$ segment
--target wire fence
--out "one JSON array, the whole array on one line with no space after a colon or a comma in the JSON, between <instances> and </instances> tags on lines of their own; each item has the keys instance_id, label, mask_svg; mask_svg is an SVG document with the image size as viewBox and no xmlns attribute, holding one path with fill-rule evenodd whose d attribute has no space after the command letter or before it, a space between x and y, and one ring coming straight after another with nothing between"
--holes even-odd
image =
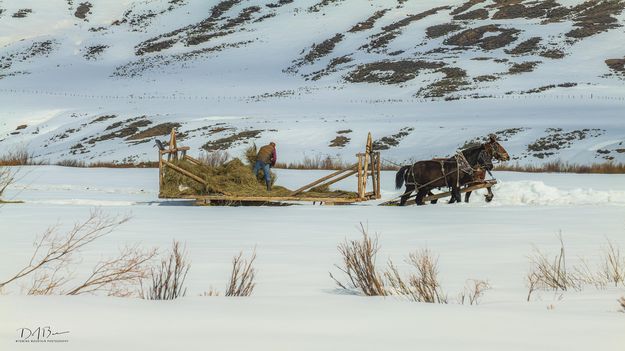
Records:
<instances>
[{"instance_id":1,"label":"wire fence","mask_svg":"<svg viewBox=\"0 0 625 351\"><path fill-rule=\"evenodd\" d=\"M249 96L205 95L190 95L181 93L163 94L153 94L149 93L121 95L113 94L96 94L77 92L18 89L0 89L1 94L17 94L74 98L105 100L127 100L131 101L142 100L187 101L234 102L258 102L282 100L287 101L291 100L315 102L328 100L328 98L305 95L271 96L273 97ZM507 94L479 96L462 96L442 98L406 98L384 99L369 99L365 98L355 99L344 99L343 102L353 104L413 104L433 102L464 100L492 99L515 100L580 100L625 101L625 96L603 95L591 93L587 94ZM336 102L335 97L331 97L331 101Z\"/></svg>"}]
</instances>

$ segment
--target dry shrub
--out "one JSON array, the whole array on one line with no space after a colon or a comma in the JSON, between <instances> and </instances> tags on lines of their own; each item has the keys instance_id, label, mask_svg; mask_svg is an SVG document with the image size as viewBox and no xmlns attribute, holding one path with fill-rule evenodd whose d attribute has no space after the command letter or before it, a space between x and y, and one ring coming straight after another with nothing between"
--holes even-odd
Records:
<instances>
[{"instance_id":1,"label":"dry shrub","mask_svg":"<svg viewBox=\"0 0 625 351\"><path fill-rule=\"evenodd\" d=\"M119 163L100 161L89 163L87 167L92 168L159 168L159 162L155 161L142 162L136 163Z\"/></svg>"},{"instance_id":2,"label":"dry shrub","mask_svg":"<svg viewBox=\"0 0 625 351\"><path fill-rule=\"evenodd\" d=\"M209 297L213 297L220 296L220 292L215 289L211 286L209 289L201 294L200 295L200 296Z\"/></svg>"},{"instance_id":3,"label":"dry shrub","mask_svg":"<svg viewBox=\"0 0 625 351\"><path fill-rule=\"evenodd\" d=\"M241 251L239 255L234 257L232 263L232 270L228 286L225 293L225 296L235 296L242 297L251 295L255 286L255 274L256 272L253 264L256 258L256 253L254 249L249 260L244 259Z\"/></svg>"},{"instance_id":4,"label":"dry shrub","mask_svg":"<svg viewBox=\"0 0 625 351\"><path fill-rule=\"evenodd\" d=\"M604 250L604 259L602 273L601 275L605 278L606 282L613 283L615 287L621 284L625 284L625 257L621 257L620 248L616 246L608 239L607 242L607 246Z\"/></svg>"},{"instance_id":5,"label":"dry shrub","mask_svg":"<svg viewBox=\"0 0 625 351\"><path fill-rule=\"evenodd\" d=\"M529 289L527 299L529 301L533 292L537 290L544 290L565 291L571 289L580 290L586 285L592 285L599 289L604 289L610 282L617 286L625 283L625 262L620 253L620 249L607 239L607 246L603 251L602 265L597 269L592 269L584 258L580 258L580 264L567 268L565 256L565 250L561 233L559 234L560 248L559 253L550 259L535 246L534 253L530 258L531 262L531 268L526 278Z\"/></svg>"},{"instance_id":6,"label":"dry shrub","mask_svg":"<svg viewBox=\"0 0 625 351\"><path fill-rule=\"evenodd\" d=\"M390 291L394 294L408 297L411 301L431 303L447 303L448 299L441 287L438 278L438 258L434 258L428 248L410 253L406 262L414 268L416 272L409 275L407 279L403 279L395 266L389 261L388 268L385 273Z\"/></svg>"},{"instance_id":7,"label":"dry shrub","mask_svg":"<svg viewBox=\"0 0 625 351\"><path fill-rule=\"evenodd\" d=\"M215 151L206 153L202 153L199 158L199 161L203 164L209 167L217 167L222 166L230 160L230 156L227 151L219 150Z\"/></svg>"},{"instance_id":8,"label":"dry shrub","mask_svg":"<svg viewBox=\"0 0 625 351\"><path fill-rule=\"evenodd\" d=\"M338 280L330 273L330 277L336 282L338 286L344 289L359 289L365 296L386 296L387 292L384 285L383 276L375 268L376 256L380 248L377 235L370 237L367 230L361 222L359 230L362 235L362 240L346 240L342 243L338 245L338 250L342 257L343 263L341 266L335 265L349 279L349 283L342 283Z\"/></svg>"},{"instance_id":9,"label":"dry shrub","mask_svg":"<svg viewBox=\"0 0 625 351\"><path fill-rule=\"evenodd\" d=\"M82 168L87 166L86 162L81 160L71 159L65 159L57 162L56 165L64 167L80 167Z\"/></svg>"},{"instance_id":10,"label":"dry shrub","mask_svg":"<svg viewBox=\"0 0 625 351\"><path fill-rule=\"evenodd\" d=\"M623 297L621 297L618 301L621 307L623 313L624 311L625 313L625 296Z\"/></svg>"},{"instance_id":11,"label":"dry shrub","mask_svg":"<svg viewBox=\"0 0 625 351\"><path fill-rule=\"evenodd\" d=\"M555 161L547 162L541 165L509 165L505 164L496 166L494 170L519 172L542 173L585 173L608 174L621 174L625 173L625 163L608 162L600 163L594 163L590 165L579 165L557 160Z\"/></svg>"},{"instance_id":12,"label":"dry shrub","mask_svg":"<svg viewBox=\"0 0 625 351\"><path fill-rule=\"evenodd\" d=\"M78 223L65 235L58 235L56 228L50 228L34 241L34 251L28 263L10 278L0 283L0 289L13 282L29 276L34 276L30 285L26 290L28 294L75 294L105 290L115 294L120 291L120 287L132 282L136 282L134 278L143 273L142 265L154 255L153 251L141 252L137 249L123 251L119 258L99 263L94 269L93 274L77 286L67 289L63 287L71 282L71 267L78 263L78 255L85 246L110 233L117 227L128 220L128 217L119 218L107 216L98 210L94 210L84 222Z\"/></svg>"},{"instance_id":13,"label":"dry shrub","mask_svg":"<svg viewBox=\"0 0 625 351\"><path fill-rule=\"evenodd\" d=\"M597 270L592 269L586 260L580 257L581 264L573 267L574 273L574 277L579 281L580 285L591 285L598 289L605 289L609 282L606 277L601 270L597 271Z\"/></svg>"},{"instance_id":14,"label":"dry shrub","mask_svg":"<svg viewBox=\"0 0 625 351\"><path fill-rule=\"evenodd\" d=\"M569 289L581 290L585 285L591 285L598 289L605 289L608 284L614 284L615 287L625 284L625 259L621 256L620 248L615 245L608 239L607 246L603 249L602 258L600 266L596 268L592 268L584 258L580 258L580 264L572 266L568 270L565 261L565 250L561 234L559 235L560 245L560 252L552 259L550 259L536 248L534 254L531 258L531 262L532 266L528 274L527 279L529 289L527 299L529 301L533 292L537 290L544 290L565 291Z\"/></svg>"},{"instance_id":15,"label":"dry shrub","mask_svg":"<svg viewBox=\"0 0 625 351\"><path fill-rule=\"evenodd\" d=\"M458 299L458 304L463 304L467 303L470 305L475 305L479 304L480 298L484 295L485 291L491 289L490 285L487 281L479 280L471 280L466 281L463 291L459 294Z\"/></svg>"},{"instance_id":16,"label":"dry shrub","mask_svg":"<svg viewBox=\"0 0 625 351\"><path fill-rule=\"evenodd\" d=\"M146 292L142 290L141 294L144 299L155 300L172 300L186 295L186 289L184 286L185 279L190 268L190 262L188 261L186 248L180 246L179 242L174 240L172 244L172 248L167 257L161 259L160 265L150 270L151 282Z\"/></svg>"},{"instance_id":17,"label":"dry shrub","mask_svg":"<svg viewBox=\"0 0 625 351\"><path fill-rule=\"evenodd\" d=\"M33 164L33 155L27 151L29 150L24 146L17 146L0 156L0 166L11 166L28 165Z\"/></svg>"},{"instance_id":18,"label":"dry shrub","mask_svg":"<svg viewBox=\"0 0 625 351\"><path fill-rule=\"evenodd\" d=\"M568 271L567 272L565 250L561 233L558 237L560 244L560 251L552 259L535 247L533 256L530 257L531 263L531 267L527 279L532 291L538 289L552 290L559 291L557 290L565 291L571 289L580 289L580 280ZM530 298L531 292L527 298Z\"/></svg>"},{"instance_id":19,"label":"dry shrub","mask_svg":"<svg viewBox=\"0 0 625 351\"><path fill-rule=\"evenodd\" d=\"M294 162L286 163L277 163L275 168L289 169L308 170L336 170L345 169L350 167L353 165L348 164L340 159L334 159L329 156L317 155L313 157L305 157L303 161Z\"/></svg>"},{"instance_id":20,"label":"dry shrub","mask_svg":"<svg viewBox=\"0 0 625 351\"><path fill-rule=\"evenodd\" d=\"M347 277L347 283L336 279L330 272L330 276L340 288L347 290L357 289L367 296L399 296L415 302L436 303L448 304L448 298L441 286L438 276L438 258L434 256L430 250L426 249L418 250L410 254L405 261L413 271L404 276L389 258L386 270L381 274L376 268L376 256L380 249L377 235L372 237L368 234L368 230L361 223L359 228L363 238L359 240L347 240L337 246L343 260L342 265L334 265ZM479 280L470 280L460 295L459 303L478 304L479 300L490 287L487 282Z\"/></svg>"},{"instance_id":21,"label":"dry shrub","mask_svg":"<svg viewBox=\"0 0 625 351\"><path fill-rule=\"evenodd\" d=\"M0 204L2 201L2 197L5 190L16 180L17 170L12 170L11 168L5 167L0 167Z\"/></svg>"}]
</instances>

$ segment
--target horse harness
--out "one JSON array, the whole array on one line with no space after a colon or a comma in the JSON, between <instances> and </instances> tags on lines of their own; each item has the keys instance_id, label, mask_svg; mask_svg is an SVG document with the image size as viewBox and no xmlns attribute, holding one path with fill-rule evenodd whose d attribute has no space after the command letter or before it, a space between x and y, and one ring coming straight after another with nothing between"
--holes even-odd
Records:
<instances>
[{"instance_id":1,"label":"horse harness","mask_svg":"<svg viewBox=\"0 0 625 351\"><path fill-rule=\"evenodd\" d=\"M405 177L405 181L406 185L414 185L417 191L422 188L443 178L447 187L450 187L447 177L451 174L455 172L457 173L456 182L456 187L459 187L460 175L461 171L472 176L474 175L474 170L461 152L457 152L453 157L456 161L456 165L455 170L447 172L445 170L445 162L451 161L448 159L436 159L431 161L438 161L441 167L441 172L442 176L419 186L415 179L414 172L414 163L410 168ZM412 181L410 181L410 174L412 177ZM480 152L480 157L482 154Z\"/></svg>"}]
</instances>

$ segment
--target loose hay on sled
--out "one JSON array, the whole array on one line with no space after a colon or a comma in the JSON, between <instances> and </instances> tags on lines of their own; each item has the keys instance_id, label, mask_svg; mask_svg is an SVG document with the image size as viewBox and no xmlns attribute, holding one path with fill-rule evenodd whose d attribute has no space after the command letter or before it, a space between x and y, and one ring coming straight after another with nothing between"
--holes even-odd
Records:
<instances>
[{"instance_id":1,"label":"loose hay on sled","mask_svg":"<svg viewBox=\"0 0 625 351\"><path fill-rule=\"evenodd\" d=\"M365 153L357 154L358 162L352 166L339 170L295 190L291 190L278 185L273 185L272 190L267 191L261 177L257 178L252 171L256 155L256 149L249 149L246 153L247 164L237 158L217 166L209 166L186 154L189 147L177 147L175 130L171 132L169 146L159 146L159 198L176 199L195 199L197 204L258 205L275 203L303 201L327 204L347 204L380 198L380 183L381 160L379 152L372 152L372 139L369 133ZM358 188L356 192L339 190L331 191L329 185L352 176L356 176ZM371 177L370 187L371 191L367 191L367 182ZM272 184L276 179L276 175L271 173Z\"/></svg>"}]
</instances>

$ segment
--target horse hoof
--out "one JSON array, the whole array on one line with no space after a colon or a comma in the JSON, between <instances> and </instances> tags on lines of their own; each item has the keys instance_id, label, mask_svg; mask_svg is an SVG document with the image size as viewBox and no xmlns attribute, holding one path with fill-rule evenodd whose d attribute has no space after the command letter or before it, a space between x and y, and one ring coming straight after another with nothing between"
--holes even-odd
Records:
<instances>
[{"instance_id":1,"label":"horse hoof","mask_svg":"<svg viewBox=\"0 0 625 351\"><path fill-rule=\"evenodd\" d=\"M493 198L493 196L487 196L489 195L485 196L486 203L487 202L491 202Z\"/></svg>"},{"instance_id":2,"label":"horse hoof","mask_svg":"<svg viewBox=\"0 0 625 351\"><path fill-rule=\"evenodd\" d=\"M429 203L433 204L436 204L438 200L433 200Z\"/></svg>"}]
</instances>

